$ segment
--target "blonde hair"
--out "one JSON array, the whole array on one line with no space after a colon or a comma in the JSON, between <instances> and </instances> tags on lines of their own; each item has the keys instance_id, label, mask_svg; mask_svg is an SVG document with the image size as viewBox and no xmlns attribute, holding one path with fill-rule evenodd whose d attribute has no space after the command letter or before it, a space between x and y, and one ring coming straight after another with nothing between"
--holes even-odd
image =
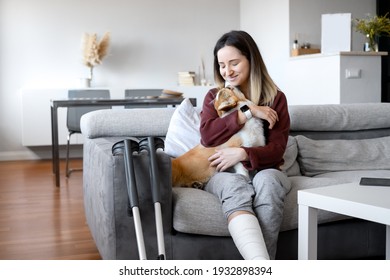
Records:
<instances>
[{"instance_id":1,"label":"blonde hair","mask_svg":"<svg viewBox=\"0 0 390 280\"><path fill-rule=\"evenodd\" d=\"M221 75L219 70L219 66L217 54L220 49L226 46L232 46L239 50L248 60L250 64L250 70L249 87L248 98L257 105L271 105L273 102L277 93L278 89L269 74L266 67L257 45L251 36L246 31L230 31L222 36L217 42L214 49L214 77L215 81L219 87L224 87L225 81Z\"/></svg>"}]
</instances>

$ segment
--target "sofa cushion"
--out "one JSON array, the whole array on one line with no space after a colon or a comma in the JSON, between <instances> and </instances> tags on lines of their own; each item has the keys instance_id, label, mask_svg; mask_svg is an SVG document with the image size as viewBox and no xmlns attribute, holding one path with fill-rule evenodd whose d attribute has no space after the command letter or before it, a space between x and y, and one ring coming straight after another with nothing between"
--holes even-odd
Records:
<instances>
[{"instance_id":1,"label":"sofa cushion","mask_svg":"<svg viewBox=\"0 0 390 280\"><path fill-rule=\"evenodd\" d=\"M355 140L313 140L303 136L296 136L298 147L298 161L303 175L308 176L314 176L322 173L339 171L362 170L390 169L390 163L388 155L390 154L390 137L384 137L371 139Z\"/></svg>"},{"instance_id":2,"label":"sofa cushion","mask_svg":"<svg viewBox=\"0 0 390 280\"><path fill-rule=\"evenodd\" d=\"M218 236L230 236L228 229L226 219L223 214L221 205L217 197L205 191L189 188L173 188L173 226L176 231L184 233ZM298 228L298 214L297 191L301 190L340 184L358 181L360 177L390 176L390 171L380 171L369 170L367 171L349 171L338 174L333 172L320 175L317 177L293 176L289 178L292 184L291 190L287 195L285 201L284 215L281 227L281 232ZM348 216L326 211L319 210L318 219L318 224L335 221L349 218ZM348 173L352 174L349 177Z\"/></svg>"},{"instance_id":3,"label":"sofa cushion","mask_svg":"<svg viewBox=\"0 0 390 280\"><path fill-rule=\"evenodd\" d=\"M190 188L173 188L172 192L173 198L173 225L174 229L180 232L187 233L207 235L218 236L228 236L230 235L228 230L226 218L224 217L221 204L216 196L212 194L202 190Z\"/></svg>"},{"instance_id":4,"label":"sofa cushion","mask_svg":"<svg viewBox=\"0 0 390 280\"><path fill-rule=\"evenodd\" d=\"M288 142L286 148L286 150L284 156L284 163L281 167L281 170L285 172L288 176L297 176L301 175L299 165L297 161L298 151L297 141L296 141L295 137L291 136L288 137Z\"/></svg>"},{"instance_id":5,"label":"sofa cushion","mask_svg":"<svg viewBox=\"0 0 390 280\"><path fill-rule=\"evenodd\" d=\"M287 195L285 201L284 217L282 222L281 231L284 231L298 228L298 215L297 192L300 190L315 188L354 182L358 183L361 177L377 177L390 178L390 170L357 170L355 171L345 171L324 173L313 177L295 176L289 178L292 184L291 190ZM318 224L350 218L349 217L335 213L321 210L318 211Z\"/></svg>"},{"instance_id":6,"label":"sofa cushion","mask_svg":"<svg viewBox=\"0 0 390 280\"><path fill-rule=\"evenodd\" d=\"M173 114L170 122L166 136L165 143L165 152L172 157L177 157L183 154L196 145L200 143L200 133L199 129L200 123L200 115L198 111L194 108L192 104L187 97L177 108Z\"/></svg>"},{"instance_id":7,"label":"sofa cushion","mask_svg":"<svg viewBox=\"0 0 390 280\"><path fill-rule=\"evenodd\" d=\"M308 189L333 185L345 183L350 182L341 178L316 178L301 176L294 176L289 178L291 182L291 191L287 195L285 199L285 203L284 214L282 223L280 231L283 231L295 229L298 227L298 208L297 199L298 191ZM340 220L349 218L346 216L331 212L319 210L318 213L318 223L321 224L322 223Z\"/></svg>"}]
</instances>

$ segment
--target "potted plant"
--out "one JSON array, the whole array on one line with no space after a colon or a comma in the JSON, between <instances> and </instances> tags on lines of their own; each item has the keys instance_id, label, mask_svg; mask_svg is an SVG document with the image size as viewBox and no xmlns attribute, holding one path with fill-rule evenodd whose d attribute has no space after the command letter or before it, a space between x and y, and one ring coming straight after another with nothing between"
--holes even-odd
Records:
<instances>
[{"instance_id":1,"label":"potted plant","mask_svg":"<svg viewBox=\"0 0 390 280\"><path fill-rule=\"evenodd\" d=\"M110 41L110 34L111 33L107 32L103 35L102 39L98 42L96 33L92 34L84 33L82 40L83 62L89 69L89 83L93 80L93 71L94 67L102 63L102 59L108 54L108 50Z\"/></svg>"},{"instance_id":2,"label":"potted plant","mask_svg":"<svg viewBox=\"0 0 390 280\"><path fill-rule=\"evenodd\" d=\"M390 20L387 16L388 14L383 16L379 16L375 15L374 17L368 17L364 19L354 19L354 23L356 31L361 33L366 36L367 40L365 48L364 47L365 51L378 51L378 45L377 41L380 36L390 36Z\"/></svg>"}]
</instances>

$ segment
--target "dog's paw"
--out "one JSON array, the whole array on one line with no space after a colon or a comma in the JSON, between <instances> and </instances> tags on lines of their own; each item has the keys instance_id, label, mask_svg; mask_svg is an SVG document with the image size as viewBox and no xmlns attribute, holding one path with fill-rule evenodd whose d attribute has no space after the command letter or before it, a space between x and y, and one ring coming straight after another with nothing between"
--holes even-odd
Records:
<instances>
[{"instance_id":1,"label":"dog's paw","mask_svg":"<svg viewBox=\"0 0 390 280\"><path fill-rule=\"evenodd\" d=\"M249 174L248 170L244 167L242 163L237 163L233 168L235 173L240 174L247 178L249 178Z\"/></svg>"},{"instance_id":2,"label":"dog's paw","mask_svg":"<svg viewBox=\"0 0 390 280\"><path fill-rule=\"evenodd\" d=\"M199 189L203 190L205 186L203 183L199 182L193 182L191 186L192 188Z\"/></svg>"}]
</instances>

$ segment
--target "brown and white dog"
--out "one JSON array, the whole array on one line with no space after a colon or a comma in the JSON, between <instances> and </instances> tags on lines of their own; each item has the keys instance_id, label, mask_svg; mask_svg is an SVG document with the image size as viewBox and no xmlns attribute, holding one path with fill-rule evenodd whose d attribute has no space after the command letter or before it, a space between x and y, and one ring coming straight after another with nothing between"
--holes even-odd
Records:
<instances>
[{"instance_id":1,"label":"brown and white dog","mask_svg":"<svg viewBox=\"0 0 390 280\"><path fill-rule=\"evenodd\" d=\"M247 121L242 129L234 135L225 143L217 147L205 147L199 144L184 154L172 160L172 179L173 187L185 187L202 188L216 171L216 167L211 167L208 158L214 154L218 148L237 147L243 146L247 147L264 146L266 142L264 133L262 120L253 117ZM242 106L251 104L252 102L246 99L244 95L240 92L231 88L222 88L217 94L214 102L214 106L217 111L219 116L223 117L237 110ZM241 163L237 163L233 168L235 172L243 175L249 177L248 171Z\"/></svg>"}]
</instances>

